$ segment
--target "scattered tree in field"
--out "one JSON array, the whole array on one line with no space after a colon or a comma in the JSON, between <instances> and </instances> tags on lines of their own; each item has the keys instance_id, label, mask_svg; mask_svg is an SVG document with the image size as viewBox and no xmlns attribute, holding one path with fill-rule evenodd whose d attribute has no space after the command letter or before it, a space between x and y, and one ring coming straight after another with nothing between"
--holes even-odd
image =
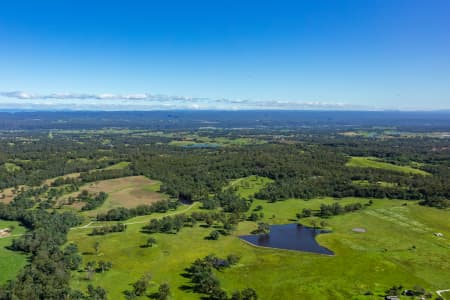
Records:
<instances>
[{"instance_id":1,"label":"scattered tree in field","mask_svg":"<svg viewBox=\"0 0 450 300\"><path fill-rule=\"evenodd\" d=\"M170 291L170 287L168 283L164 283L159 286L157 299L160 300L165 300L169 299L171 293Z\"/></svg>"},{"instance_id":2,"label":"scattered tree in field","mask_svg":"<svg viewBox=\"0 0 450 300\"><path fill-rule=\"evenodd\" d=\"M116 232L124 232L126 229L127 227L128 226L122 223L116 223L118 224L104 226L100 227L93 228L92 233L91 231L90 235L103 235Z\"/></svg>"},{"instance_id":3,"label":"scattered tree in field","mask_svg":"<svg viewBox=\"0 0 450 300\"><path fill-rule=\"evenodd\" d=\"M155 238L151 237L149 237L146 242L146 247L152 247L157 242Z\"/></svg>"},{"instance_id":4,"label":"scattered tree in field","mask_svg":"<svg viewBox=\"0 0 450 300\"><path fill-rule=\"evenodd\" d=\"M239 261L239 257L235 255L229 255L224 259L217 257L213 255L209 255L202 259L198 259L188 268L186 270L191 281L194 285L194 291L207 294L210 296L210 299L229 299L227 298L222 298L227 295L220 287L220 282L213 273L213 269L220 270L230 267L235 264Z\"/></svg>"},{"instance_id":5,"label":"scattered tree in field","mask_svg":"<svg viewBox=\"0 0 450 300\"><path fill-rule=\"evenodd\" d=\"M151 277L152 277L150 273L145 273L140 279L133 284L134 292L135 295L140 296L144 295L144 294L149 286L150 284Z\"/></svg>"},{"instance_id":6,"label":"scattered tree in field","mask_svg":"<svg viewBox=\"0 0 450 300\"><path fill-rule=\"evenodd\" d=\"M88 263L87 261L86 267L87 277L85 277L89 280L91 280L94 272L95 270L96 262L94 261L89 261Z\"/></svg>"},{"instance_id":7,"label":"scattered tree in field","mask_svg":"<svg viewBox=\"0 0 450 300\"><path fill-rule=\"evenodd\" d=\"M112 262L106 262L101 260L101 261L98 262L98 267L100 272L103 273L106 271L110 270L112 267Z\"/></svg>"},{"instance_id":8,"label":"scattered tree in field","mask_svg":"<svg viewBox=\"0 0 450 300\"><path fill-rule=\"evenodd\" d=\"M231 300L257 300L258 298L256 291L250 288L247 288L241 291L237 291L233 292L232 297L231 295Z\"/></svg>"},{"instance_id":9,"label":"scattered tree in field","mask_svg":"<svg viewBox=\"0 0 450 300\"><path fill-rule=\"evenodd\" d=\"M86 299L102 300L106 300L107 298L107 294L105 290L103 288L99 287L95 287L90 284L89 284L87 288L89 297Z\"/></svg>"},{"instance_id":10,"label":"scattered tree in field","mask_svg":"<svg viewBox=\"0 0 450 300\"><path fill-rule=\"evenodd\" d=\"M312 210L310 209L305 208L302 210L301 217L307 218L305 217L310 217L312 214Z\"/></svg>"},{"instance_id":11,"label":"scattered tree in field","mask_svg":"<svg viewBox=\"0 0 450 300\"><path fill-rule=\"evenodd\" d=\"M93 246L95 251L95 254L98 255L100 249L100 245L99 241L95 241Z\"/></svg>"},{"instance_id":12,"label":"scattered tree in field","mask_svg":"<svg viewBox=\"0 0 450 300\"><path fill-rule=\"evenodd\" d=\"M258 223L258 228L251 233L255 234L268 234L270 231L270 225L266 223L262 222L260 223Z\"/></svg>"},{"instance_id":13,"label":"scattered tree in field","mask_svg":"<svg viewBox=\"0 0 450 300\"><path fill-rule=\"evenodd\" d=\"M220 235L219 231L215 230L211 232L207 238L207 239L212 240L218 240L220 236Z\"/></svg>"}]
</instances>

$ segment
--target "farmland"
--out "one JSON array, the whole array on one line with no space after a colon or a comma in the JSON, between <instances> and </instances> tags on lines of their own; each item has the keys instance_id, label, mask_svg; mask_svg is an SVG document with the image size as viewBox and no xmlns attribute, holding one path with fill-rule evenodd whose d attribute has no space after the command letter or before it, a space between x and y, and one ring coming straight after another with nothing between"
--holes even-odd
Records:
<instances>
[{"instance_id":1,"label":"farmland","mask_svg":"<svg viewBox=\"0 0 450 300\"><path fill-rule=\"evenodd\" d=\"M111 298L120 298L130 285L146 272L153 274L154 289L159 283L167 282L171 284L174 298L199 299L197 294L181 289L183 285L189 285L189 281L181 275L193 260L212 254L237 254L243 258L237 266L218 274L224 288L230 292L238 288L253 287L265 299L321 297L339 299L347 299L352 296L362 299L372 299L363 295L370 290L376 295L382 295L386 287L393 283L409 286L420 285L430 290L449 285L448 279L441 275L450 267L446 258L448 254L450 227L444 220L448 218L450 213L420 206L414 203L404 206L396 200L374 200L374 206L361 212L330 218L327 225L333 232L319 237L319 242L337 253L333 257L279 250L261 249L246 244L238 239L237 234L247 234L257 225L252 222L242 222L234 235L221 237L218 241L204 240L210 229L199 226L184 229L177 234L154 234L158 244L151 248L142 247L149 235L140 232L142 224L128 225L127 233L118 233L98 238L87 236L88 229L72 231L68 238L80 246L85 261L98 259L92 254L94 241L99 241L101 246L99 258L113 261L114 267L109 273L95 275L93 281L109 290ZM333 203L334 199L314 199L308 201L293 199L271 204L256 201L253 205L262 205L266 217L265 221L272 223L292 223L296 212L304 208L318 209L321 203ZM82 273L76 273L73 282L75 287L85 288L89 282L85 280ZM352 232L352 228L363 226L368 232L360 234ZM367 203L367 199L342 199L343 203L358 201ZM439 239L432 234L436 231L444 232L445 238ZM346 269L346 278L339 276L342 269ZM267 287L266 281L276 283ZM300 285L295 283L299 280L305 283Z\"/></svg>"},{"instance_id":2,"label":"farmland","mask_svg":"<svg viewBox=\"0 0 450 300\"><path fill-rule=\"evenodd\" d=\"M159 200L167 198L167 196L159 192L160 182L151 180L143 176L132 176L106 180L90 183L80 188L94 194L101 192L106 192L108 197L103 205L97 209L89 212L88 215L93 215L97 213L106 211L112 208L121 207L132 208L144 204L150 204ZM79 194L76 191L75 193L66 195L62 200L68 197Z\"/></svg>"},{"instance_id":3,"label":"farmland","mask_svg":"<svg viewBox=\"0 0 450 300\"><path fill-rule=\"evenodd\" d=\"M415 174L422 175L426 176L430 174L422 170L408 166L396 165L380 161L378 159L370 157L351 157L350 161L346 164L348 167L371 168L382 169L405 173L410 174Z\"/></svg>"},{"instance_id":4,"label":"farmland","mask_svg":"<svg viewBox=\"0 0 450 300\"><path fill-rule=\"evenodd\" d=\"M9 250L5 247L10 246L12 237L10 236L0 236L0 284L4 283L8 280L13 279L19 271L26 263L26 256L22 254ZM9 228L13 225L13 230L8 234L13 236L23 234L25 230L18 222L4 221L0 220L0 230L4 229Z\"/></svg>"},{"instance_id":5,"label":"farmland","mask_svg":"<svg viewBox=\"0 0 450 300\"><path fill-rule=\"evenodd\" d=\"M0 288L0 299L7 293L13 293L19 299L28 299L38 292L41 299L61 299L78 296L82 299L141 299L158 298L162 287L170 290L170 299L239 299L235 292L257 293L259 299L378 299L410 289L421 295L436 297L436 291L450 288L448 277L450 240L449 161L445 138L379 138L338 134L330 128L318 130L314 127L237 129L203 128L198 130L157 128L150 130L142 128L65 129L48 131L0 132L1 182L0 225L5 228L13 225L12 232L3 231L0 246L1 283L11 283ZM299 224L315 234L323 230L329 233L316 235L316 242L331 251L333 255L260 247L244 242L239 236L260 233L270 239L270 225ZM192 266L206 264L200 284L192 274ZM14 163L18 168L6 170L5 163Z\"/></svg>"}]
</instances>

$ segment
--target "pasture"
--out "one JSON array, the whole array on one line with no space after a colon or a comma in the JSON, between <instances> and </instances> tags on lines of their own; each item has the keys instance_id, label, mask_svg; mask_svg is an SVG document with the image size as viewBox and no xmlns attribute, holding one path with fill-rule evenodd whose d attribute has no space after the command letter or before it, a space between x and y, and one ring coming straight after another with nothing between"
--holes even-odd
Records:
<instances>
[{"instance_id":1,"label":"pasture","mask_svg":"<svg viewBox=\"0 0 450 300\"><path fill-rule=\"evenodd\" d=\"M3 168L8 172L10 173L14 173L19 171L23 168L13 163L7 162L0 166Z\"/></svg>"},{"instance_id":2,"label":"pasture","mask_svg":"<svg viewBox=\"0 0 450 300\"><path fill-rule=\"evenodd\" d=\"M349 167L372 168L382 169L411 174L421 175L425 176L430 175L428 172L409 166L402 166L389 163L380 161L376 158L370 157L351 157L349 161L347 162L346 166Z\"/></svg>"},{"instance_id":3,"label":"pasture","mask_svg":"<svg viewBox=\"0 0 450 300\"><path fill-rule=\"evenodd\" d=\"M247 177L237 179L230 182L228 186L236 189L236 193L241 197L246 198L253 197L258 191L274 181L266 177L252 175Z\"/></svg>"},{"instance_id":4,"label":"pasture","mask_svg":"<svg viewBox=\"0 0 450 300\"><path fill-rule=\"evenodd\" d=\"M153 234L157 241L156 245L150 248L141 247L150 235L141 233L142 224L129 224L126 232L97 237L88 235L90 229L71 230L69 240L78 243L85 263L91 260L113 261L113 269L103 274L96 274L91 282L85 279L85 273L74 272L72 283L73 287L85 289L89 282L104 287L112 300L124 298L123 291L131 289L131 284L147 271L154 275L149 293L156 291L158 284L168 282L171 287L173 299L200 299L201 295L193 293L189 288L189 280L180 274L196 259L212 253L221 256L236 254L242 257L239 264L217 274L223 288L229 292L247 287L255 288L261 299L371 299L383 295L384 291L395 284L402 284L406 289L419 285L430 291L447 288L450 284L450 279L444 275L450 268L449 254L450 248L450 226L448 222L450 211L440 210L420 206L413 202L403 205L404 201L381 199L375 199L373 205L360 211L327 218L327 227L334 232L318 236L319 243L335 252L335 257L292 251L260 248L246 244L239 239L238 235L248 233L256 227L256 223L248 221L241 222L236 232L229 236L221 236L217 242L205 239L212 229L201 226L187 227L177 234ZM349 198L339 200L324 198L308 200L293 199L272 203L255 200L252 206L263 205L264 221L279 224L295 222L295 213L305 208L319 209L321 203L332 203L337 200L342 204L356 202L367 203L369 199ZM100 241L100 251L96 256L93 249L94 241ZM364 227L367 232L359 233L351 231L357 227ZM436 237L433 232L440 232L444 234L443 238ZM311 218L299 220L307 225ZM370 291L374 296L363 295Z\"/></svg>"},{"instance_id":5,"label":"pasture","mask_svg":"<svg viewBox=\"0 0 450 300\"><path fill-rule=\"evenodd\" d=\"M13 279L25 264L26 262L26 256L20 253L8 250L6 247L10 245L13 237L15 235L21 234L25 232L25 229L17 222L0 220L0 230L4 229L9 228L13 225L13 229L10 233L11 236L4 237L0 237L0 284L4 283L8 280Z\"/></svg>"},{"instance_id":6,"label":"pasture","mask_svg":"<svg viewBox=\"0 0 450 300\"><path fill-rule=\"evenodd\" d=\"M115 207L126 207L128 208L135 207L142 204L149 204L168 197L167 195L159 192L160 182L158 181L151 180L143 176L131 176L119 178L99 181L87 184L81 187L80 190L86 190L90 193L95 193L104 192L108 193L108 197L104 204L97 209L85 213L89 215L94 215L99 212L103 212ZM63 196L63 200L70 196L75 196L80 192L77 192ZM78 203L74 204L78 207Z\"/></svg>"}]
</instances>

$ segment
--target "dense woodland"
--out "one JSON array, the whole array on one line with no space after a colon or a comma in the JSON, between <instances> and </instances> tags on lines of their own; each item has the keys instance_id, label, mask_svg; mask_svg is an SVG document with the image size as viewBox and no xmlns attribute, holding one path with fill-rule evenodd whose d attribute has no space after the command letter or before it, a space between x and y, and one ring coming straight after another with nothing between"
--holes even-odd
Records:
<instances>
[{"instance_id":1,"label":"dense woodland","mask_svg":"<svg viewBox=\"0 0 450 300\"><path fill-rule=\"evenodd\" d=\"M171 196L171 200L163 200L151 205L142 205L135 208L116 208L97 216L97 220L120 221L136 216L177 209L179 202L200 201L205 209L222 208L230 217L205 214L167 218L148 224L143 229L149 233L160 232L177 232L184 226L213 218L222 220L225 232L233 227L250 206L252 200L239 197L230 189L224 189L232 179L255 175L271 178L272 182L258 192L254 197L272 202L293 198L309 199L317 196L344 197L389 198L407 200L420 200L421 204L443 209L450 207L450 154L449 139L423 136L388 138L352 137L339 134L343 129L289 128L264 130L254 129L189 130L177 133L172 130L165 134L149 135L142 131L90 131L72 130L0 131L0 194L3 199L6 189L12 189L13 200L10 204L0 203L0 219L20 221L28 230L27 234L13 240L10 249L30 254L30 262L15 279L0 289L0 299L106 299L106 293L100 288L91 286L87 294L69 289L70 272L80 266L81 258L75 245L65 245L68 229L81 223L80 216L71 213L58 211L55 200L63 194L80 190L84 183L133 175L143 175L163 182L159 190ZM225 297L211 271L217 259L205 259L194 263L189 271L196 289L217 297ZM233 139L246 138L263 140L264 143L191 148L170 145L170 141L195 132L200 137ZM351 167L345 166L352 156L374 157L384 162L401 166L415 164L414 166L431 174L427 176L384 169ZM68 200L85 202L84 210L91 210L101 206L107 196L104 192L94 196L82 190L78 197ZM344 206L323 206L316 216L325 217L365 208L358 204ZM94 230L91 235L102 235L126 230L126 226L119 224ZM251 290L234 293L233 299L257 299ZM71 173L81 173L75 177L61 178L48 182L46 180ZM113 168L115 164L126 161L130 163L124 168ZM211 287L202 286L204 281L210 281ZM11 119L2 121L12 127ZM257 220L259 216L255 213L250 218ZM212 233L211 240L219 236Z\"/></svg>"}]
</instances>

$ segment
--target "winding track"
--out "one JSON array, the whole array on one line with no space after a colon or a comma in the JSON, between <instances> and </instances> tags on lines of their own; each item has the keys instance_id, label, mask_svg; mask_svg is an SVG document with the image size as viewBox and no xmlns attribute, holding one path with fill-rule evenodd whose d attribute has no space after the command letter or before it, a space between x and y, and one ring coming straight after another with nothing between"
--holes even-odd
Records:
<instances>
[{"instance_id":1,"label":"winding track","mask_svg":"<svg viewBox=\"0 0 450 300\"><path fill-rule=\"evenodd\" d=\"M174 212L160 216L156 217L157 219L160 218L179 214L184 213L195 207L198 202L195 202L187 207L186 209L179 211ZM78 227L74 227L70 229L72 230L81 229L98 228L103 226L105 225L100 225L92 226L93 222L94 224L96 222L94 221L91 222L85 225ZM130 222L122 223L126 225L140 224L149 222L151 219L155 219L155 217L153 217L140 221Z\"/></svg>"},{"instance_id":2,"label":"winding track","mask_svg":"<svg viewBox=\"0 0 450 300\"><path fill-rule=\"evenodd\" d=\"M170 216L179 214L184 213L190 210L195 207L198 202L195 202L187 207L186 209L179 211L163 215L163 216L156 217L157 218L161 218L166 216ZM70 230L84 229L97 228L104 226L105 225L92 226L92 224L96 221L92 221L87 224L82 226L76 227L71 228ZM155 217L150 218L140 221L131 222L123 223L126 225L140 224L149 222L150 220L155 218ZM8 238L21 236L25 234L15 234L17 235L12 235L1 237L0 238L0 239L4 238Z\"/></svg>"},{"instance_id":3,"label":"winding track","mask_svg":"<svg viewBox=\"0 0 450 300\"><path fill-rule=\"evenodd\" d=\"M450 289L446 289L444 290L439 290L435 292L439 295L437 296L439 296L445 299L447 299L441 295L441 293L446 292L450 292Z\"/></svg>"}]
</instances>

